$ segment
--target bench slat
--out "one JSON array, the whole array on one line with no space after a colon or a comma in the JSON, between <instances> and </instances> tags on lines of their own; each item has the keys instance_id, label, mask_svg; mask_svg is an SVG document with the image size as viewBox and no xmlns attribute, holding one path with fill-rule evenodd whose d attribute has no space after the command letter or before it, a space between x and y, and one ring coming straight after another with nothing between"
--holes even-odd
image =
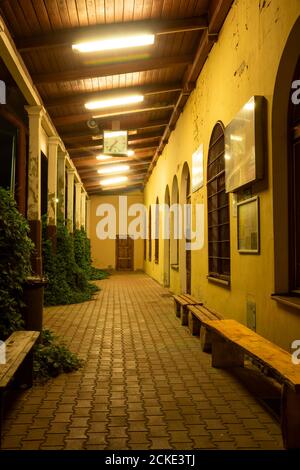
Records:
<instances>
[{"instance_id":1,"label":"bench slat","mask_svg":"<svg viewBox=\"0 0 300 470\"><path fill-rule=\"evenodd\" d=\"M5 388L11 380L14 375L16 371L22 363L25 358L34 345L39 336L40 333L35 331L16 331L11 335L5 343L6 345L6 364L0 365L0 388Z\"/></svg>"},{"instance_id":2,"label":"bench slat","mask_svg":"<svg viewBox=\"0 0 300 470\"><path fill-rule=\"evenodd\" d=\"M300 392L300 370L299 366L293 364L291 360L291 354L272 343L238 322L234 320L219 320L215 321L206 321L206 326L208 326L211 331L215 332L221 336L226 340L231 342L237 345L247 353L255 358L259 361L265 363L277 376L280 375L283 382L288 383L296 392Z\"/></svg>"}]
</instances>

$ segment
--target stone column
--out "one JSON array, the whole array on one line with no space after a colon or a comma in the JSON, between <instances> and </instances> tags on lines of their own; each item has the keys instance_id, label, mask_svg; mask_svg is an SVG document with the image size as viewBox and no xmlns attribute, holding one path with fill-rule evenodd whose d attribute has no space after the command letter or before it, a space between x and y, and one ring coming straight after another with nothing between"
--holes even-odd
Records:
<instances>
[{"instance_id":1,"label":"stone column","mask_svg":"<svg viewBox=\"0 0 300 470\"><path fill-rule=\"evenodd\" d=\"M86 218L86 227L87 237L90 238L90 209L91 203L90 199L87 199L86 204L87 217Z\"/></svg>"},{"instance_id":2,"label":"stone column","mask_svg":"<svg viewBox=\"0 0 300 470\"><path fill-rule=\"evenodd\" d=\"M86 195L85 191L82 191L81 196L81 225L86 231Z\"/></svg>"},{"instance_id":3,"label":"stone column","mask_svg":"<svg viewBox=\"0 0 300 470\"><path fill-rule=\"evenodd\" d=\"M82 184L78 182L75 185L75 223L76 229L80 229L81 225L81 192Z\"/></svg>"},{"instance_id":4,"label":"stone column","mask_svg":"<svg viewBox=\"0 0 300 470\"><path fill-rule=\"evenodd\" d=\"M30 228L30 235L35 247L31 260L32 266L32 276L29 277L24 284L23 298L24 304L22 311L26 330L42 331L43 319L43 298L45 282L43 278L41 244L41 237L42 233L41 226L41 138L43 106L26 106L25 108L29 117L29 148L28 171L28 186L27 217Z\"/></svg>"},{"instance_id":5,"label":"stone column","mask_svg":"<svg viewBox=\"0 0 300 470\"><path fill-rule=\"evenodd\" d=\"M75 171L72 169L68 169L67 172L67 227L69 232L72 233L74 228L74 177Z\"/></svg>"},{"instance_id":6,"label":"stone column","mask_svg":"<svg viewBox=\"0 0 300 470\"><path fill-rule=\"evenodd\" d=\"M57 207L57 217L62 218L60 219L65 220L65 184L66 168L65 163L66 153L62 151L59 148L58 152L57 171L57 200L58 198Z\"/></svg>"},{"instance_id":7,"label":"stone column","mask_svg":"<svg viewBox=\"0 0 300 470\"><path fill-rule=\"evenodd\" d=\"M30 228L30 236L35 245L35 249L32 258L32 270L35 275L42 275L41 241L41 127L43 108L42 106L25 106L29 117L29 148L28 171L28 189L27 212L27 217Z\"/></svg>"},{"instance_id":8,"label":"stone column","mask_svg":"<svg viewBox=\"0 0 300 470\"><path fill-rule=\"evenodd\" d=\"M48 141L49 152L48 153L48 201L47 224L47 234L48 238L52 241L52 246L54 251L56 251L56 242L57 220L57 171L58 149L59 143L60 141L58 137L50 137Z\"/></svg>"}]
</instances>

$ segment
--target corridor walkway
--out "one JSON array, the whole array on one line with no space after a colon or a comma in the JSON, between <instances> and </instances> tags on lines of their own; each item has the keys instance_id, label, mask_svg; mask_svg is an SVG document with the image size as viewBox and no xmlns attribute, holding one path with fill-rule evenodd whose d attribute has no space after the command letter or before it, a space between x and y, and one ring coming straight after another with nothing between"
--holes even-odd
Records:
<instances>
[{"instance_id":1,"label":"corridor walkway","mask_svg":"<svg viewBox=\"0 0 300 470\"><path fill-rule=\"evenodd\" d=\"M100 283L102 288L93 301L71 306L48 308L45 313L45 326L53 330L62 337L72 350L77 352L85 361L84 367L78 372L61 376L43 385L34 387L18 399L5 422L4 449L185 449L282 449L280 427L274 420L231 374L210 367L211 357L201 351L198 339L191 336L186 328L182 327L173 312L173 302L168 292L147 276L140 274L115 274L111 278Z\"/></svg>"}]
</instances>

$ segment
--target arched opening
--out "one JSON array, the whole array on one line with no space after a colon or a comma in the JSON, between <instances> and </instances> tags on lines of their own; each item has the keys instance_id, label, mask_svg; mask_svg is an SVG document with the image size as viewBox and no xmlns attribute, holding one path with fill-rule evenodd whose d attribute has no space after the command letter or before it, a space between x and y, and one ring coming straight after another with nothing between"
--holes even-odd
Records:
<instances>
[{"instance_id":1,"label":"arched opening","mask_svg":"<svg viewBox=\"0 0 300 470\"><path fill-rule=\"evenodd\" d=\"M159 234L160 230L159 223L159 200L157 196L156 200L155 211L155 263L158 264L159 262Z\"/></svg>"},{"instance_id":2,"label":"arched opening","mask_svg":"<svg viewBox=\"0 0 300 470\"><path fill-rule=\"evenodd\" d=\"M171 266L176 269L178 269L179 261L179 215L178 211L179 199L179 193L178 182L176 174L173 179L172 188L171 204L170 221L170 230L171 260Z\"/></svg>"},{"instance_id":3,"label":"arched opening","mask_svg":"<svg viewBox=\"0 0 300 470\"><path fill-rule=\"evenodd\" d=\"M164 205L165 203L164 210L164 265L164 286L169 288L170 284L170 193L169 188L167 185L165 192Z\"/></svg>"},{"instance_id":4,"label":"arched opening","mask_svg":"<svg viewBox=\"0 0 300 470\"><path fill-rule=\"evenodd\" d=\"M299 291L299 276L300 246L299 235L300 231L299 218L295 217L295 210L299 211L300 205L299 185L296 181L294 171L299 175L299 129L297 134L299 127L299 103L293 111L292 94L296 91L292 89L292 84L295 79L300 79L299 70L300 17L295 24L288 38L279 66L274 91L272 117L272 137L273 213L274 235L274 284L275 293L287 293L293 291Z\"/></svg>"},{"instance_id":5,"label":"arched opening","mask_svg":"<svg viewBox=\"0 0 300 470\"><path fill-rule=\"evenodd\" d=\"M208 263L209 277L230 281L230 225L229 196L225 190L225 148L224 127L222 123L218 122L213 129L210 141L209 147L207 169L207 199L208 221L208 247L209 261Z\"/></svg>"},{"instance_id":6,"label":"arched opening","mask_svg":"<svg viewBox=\"0 0 300 470\"><path fill-rule=\"evenodd\" d=\"M182 210L184 225L184 230L181 238L180 245L180 271L181 287L181 291L187 293L191 294L191 253L190 249L187 249L187 243L190 242L191 225L190 208L191 200L190 175L189 166L185 161L183 168L181 178L180 197L180 201Z\"/></svg>"}]
</instances>

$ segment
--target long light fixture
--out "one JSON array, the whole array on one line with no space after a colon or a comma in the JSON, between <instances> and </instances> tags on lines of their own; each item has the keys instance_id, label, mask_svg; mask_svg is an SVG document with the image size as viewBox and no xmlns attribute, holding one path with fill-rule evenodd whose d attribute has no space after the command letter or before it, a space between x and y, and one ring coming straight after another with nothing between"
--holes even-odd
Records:
<instances>
[{"instance_id":1,"label":"long light fixture","mask_svg":"<svg viewBox=\"0 0 300 470\"><path fill-rule=\"evenodd\" d=\"M103 161L108 160L112 158L110 155L100 154L101 155L97 155L96 158L98 160Z\"/></svg>"},{"instance_id":2,"label":"long light fixture","mask_svg":"<svg viewBox=\"0 0 300 470\"><path fill-rule=\"evenodd\" d=\"M135 104L140 103L144 101L144 96L142 95L126 95L128 96L124 96L108 99L91 101L86 103L85 106L86 109L91 110L107 108Z\"/></svg>"},{"instance_id":3,"label":"long light fixture","mask_svg":"<svg viewBox=\"0 0 300 470\"><path fill-rule=\"evenodd\" d=\"M116 49L121 49L153 45L155 41L155 34L138 34L140 35L135 35L102 39L86 42L74 44L72 45L72 49L79 52L84 53L98 52L111 50Z\"/></svg>"},{"instance_id":4,"label":"long light fixture","mask_svg":"<svg viewBox=\"0 0 300 470\"><path fill-rule=\"evenodd\" d=\"M130 168L129 165L113 165L115 166L110 166L103 168L97 170L98 174L108 174L121 173L129 171Z\"/></svg>"},{"instance_id":5,"label":"long light fixture","mask_svg":"<svg viewBox=\"0 0 300 470\"><path fill-rule=\"evenodd\" d=\"M120 183L124 183L128 181L128 177L126 176L120 176L118 177L111 178L105 179L100 181L100 185L106 187L104 186L116 185Z\"/></svg>"},{"instance_id":6,"label":"long light fixture","mask_svg":"<svg viewBox=\"0 0 300 470\"><path fill-rule=\"evenodd\" d=\"M135 154L134 150L128 150L127 153L128 157L131 157L135 155Z\"/></svg>"}]
</instances>

